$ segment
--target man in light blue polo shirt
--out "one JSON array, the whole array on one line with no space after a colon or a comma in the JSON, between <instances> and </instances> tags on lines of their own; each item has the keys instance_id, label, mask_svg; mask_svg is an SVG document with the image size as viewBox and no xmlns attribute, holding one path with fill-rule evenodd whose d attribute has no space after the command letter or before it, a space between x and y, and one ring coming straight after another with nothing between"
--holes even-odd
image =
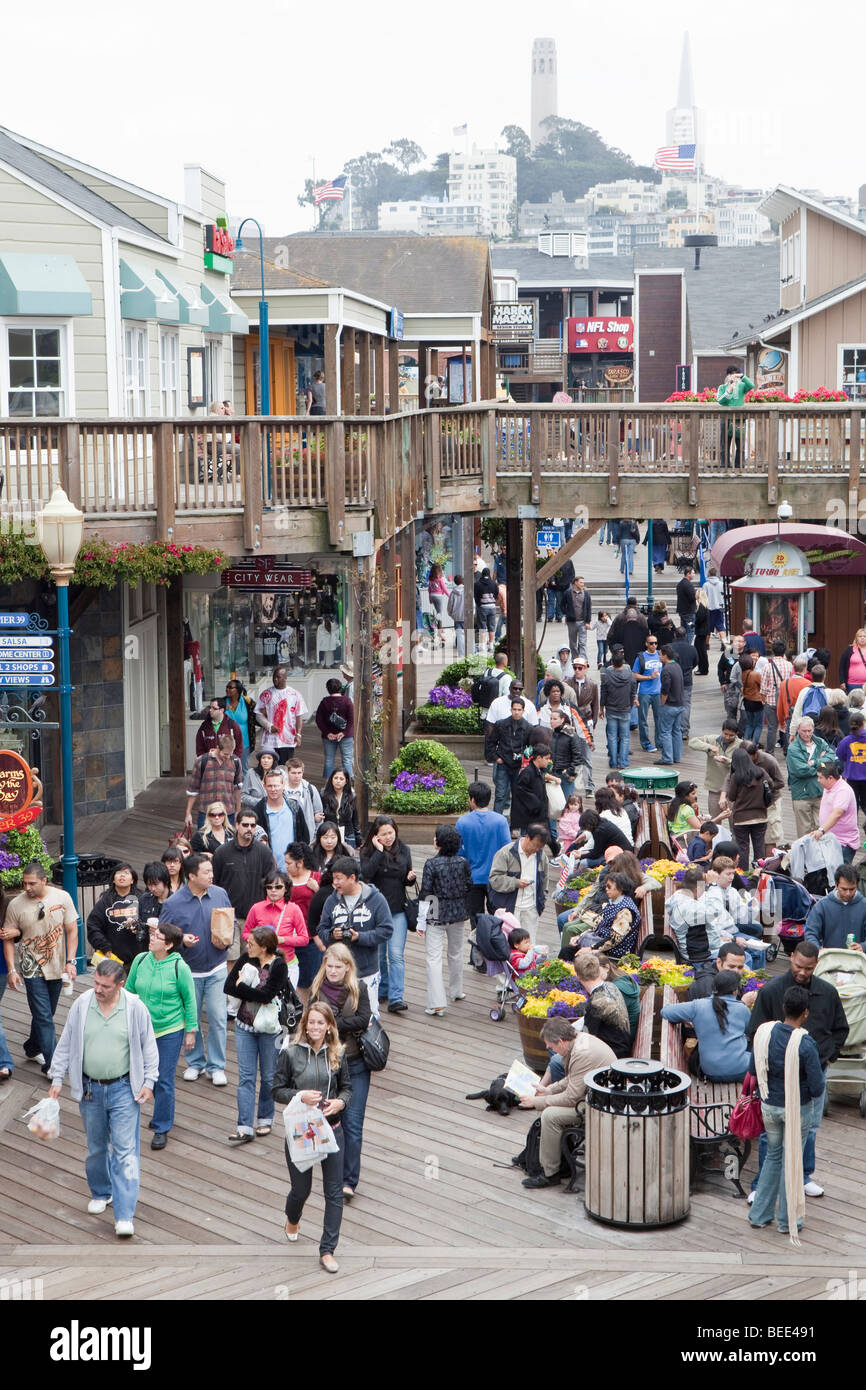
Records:
<instances>
[{"instance_id":1,"label":"man in light blue polo shirt","mask_svg":"<svg viewBox=\"0 0 866 1390\"><path fill-rule=\"evenodd\" d=\"M649 752L659 751L657 747L661 705L660 695L661 689L660 676L662 664L658 651L658 638L649 632L646 638L644 651L638 654L633 665L633 670L638 682L638 717L640 742L644 751ZM651 707L653 712L654 732L654 742L650 742L648 718L648 711Z\"/></svg>"},{"instance_id":2,"label":"man in light blue polo shirt","mask_svg":"<svg viewBox=\"0 0 866 1390\"><path fill-rule=\"evenodd\" d=\"M297 840L295 810L286 798L286 787L282 770L276 769L266 775L265 780L266 797L259 801L255 808L259 823L266 832L277 867L283 869L287 846ZM314 833L314 826L309 829L309 837Z\"/></svg>"},{"instance_id":3,"label":"man in light blue polo shirt","mask_svg":"<svg viewBox=\"0 0 866 1390\"><path fill-rule=\"evenodd\" d=\"M199 1023L194 1048L188 1059L184 1080L195 1081L203 1070L208 1072L215 1086L227 1085L225 1070L227 1027L227 1002L223 987L227 977L226 948L215 947L211 938L211 914L214 907L233 909L226 890L213 885L213 865L209 854L192 854L184 860L185 884L167 900L163 907L160 920L177 926L183 931L183 941L180 953L193 975ZM206 1045L201 1029L202 1005L206 1008L208 1023Z\"/></svg>"}]
</instances>

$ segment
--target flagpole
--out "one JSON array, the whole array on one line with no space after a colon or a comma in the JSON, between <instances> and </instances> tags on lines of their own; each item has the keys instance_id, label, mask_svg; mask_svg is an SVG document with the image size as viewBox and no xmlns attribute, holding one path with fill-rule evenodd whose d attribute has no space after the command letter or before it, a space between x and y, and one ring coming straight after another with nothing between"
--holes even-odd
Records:
<instances>
[{"instance_id":1,"label":"flagpole","mask_svg":"<svg viewBox=\"0 0 866 1390\"><path fill-rule=\"evenodd\" d=\"M353 194L351 176L347 177L347 186L349 207L348 208L348 231L353 232Z\"/></svg>"},{"instance_id":2,"label":"flagpole","mask_svg":"<svg viewBox=\"0 0 866 1390\"><path fill-rule=\"evenodd\" d=\"M313 220L313 230L316 231L318 224L318 209L314 201L312 206ZM316 185L316 170L315 155L312 158L312 188L315 189Z\"/></svg>"}]
</instances>

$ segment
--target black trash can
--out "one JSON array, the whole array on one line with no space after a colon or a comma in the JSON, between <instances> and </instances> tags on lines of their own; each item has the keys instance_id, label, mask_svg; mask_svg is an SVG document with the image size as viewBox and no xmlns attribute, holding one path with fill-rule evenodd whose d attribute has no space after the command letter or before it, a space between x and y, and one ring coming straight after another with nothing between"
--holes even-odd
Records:
<instances>
[{"instance_id":1,"label":"black trash can","mask_svg":"<svg viewBox=\"0 0 866 1390\"><path fill-rule=\"evenodd\" d=\"M592 1218L607 1224L638 1229L654 1228L682 1221L689 1213L689 1093L691 1078L685 1073L664 1067L660 1062L623 1058L610 1067L587 1073L585 1210Z\"/></svg>"}]
</instances>

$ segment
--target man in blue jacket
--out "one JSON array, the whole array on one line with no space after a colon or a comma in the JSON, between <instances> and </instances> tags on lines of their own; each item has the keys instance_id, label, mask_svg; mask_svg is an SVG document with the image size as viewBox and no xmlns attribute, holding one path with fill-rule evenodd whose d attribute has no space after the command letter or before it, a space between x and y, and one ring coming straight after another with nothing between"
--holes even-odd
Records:
<instances>
[{"instance_id":1,"label":"man in blue jacket","mask_svg":"<svg viewBox=\"0 0 866 1390\"><path fill-rule=\"evenodd\" d=\"M852 865L842 864L835 871L835 890L817 901L810 910L805 923L805 939L812 941L819 949L844 948L848 945L847 938L850 934L854 938L851 949L863 952L866 939L866 898L857 890L858 876L857 870Z\"/></svg>"},{"instance_id":2,"label":"man in blue jacket","mask_svg":"<svg viewBox=\"0 0 866 1390\"><path fill-rule=\"evenodd\" d=\"M470 864L473 886L467 899L473 926L478 915L485 911L486 892L493 859L499 849L512 842L508 822L502 814L488 810L492 791L488 784L477 781L469 785L468 792L471 810L456 821L456 828L461 838L461 852Z\"/></svg>"},{"instance_id":3,"label":"man in blue jacket","mask_svg":"<svg viewBox=\"0 0 866 1390\"><path fill-rule=\"evenodd\" d=\"M334 891L326 901L318 927L318 937L326 947L334 942L346 945L354 957L358 975L367 986L372 1010L375 1016L379 1016L378 988L379 984L379 945L390 940L393 930L392 916L384 895L373 886L359 881L359 867L357 861L347 855L334 860L332 870Z\"/></svg>"}]
</instances>

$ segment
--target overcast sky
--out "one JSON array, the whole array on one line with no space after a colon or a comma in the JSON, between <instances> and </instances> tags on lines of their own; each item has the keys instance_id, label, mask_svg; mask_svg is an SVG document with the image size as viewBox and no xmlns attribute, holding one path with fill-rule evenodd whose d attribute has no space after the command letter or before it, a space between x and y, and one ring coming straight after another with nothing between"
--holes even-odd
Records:
<instances>
[{"instance_id":1,"label":"overcast sky","mask_svg":"<svg viewBox=\"0 0 866 1390\"><path fill-rule=\"evenodd\" d=\"M0 124L167 196L183 199L183 163L200 162L227 180L231 215L257 215L271 235L310 227L311 213L296 205L305 177L335 178L348 158L407 135L430 155L458 145L451 128L468 121L470 141L493 143L507 122L529 127L531 43L538 34L556 38L559 58L559 113L597 128L606 140L646 164L665 139L665 112L675 101L683 28L690 30L697 102L704 113L708 170L733 182L771 187L779 181L853 196L866 178L866 154L860 152L866 6L834 0L772 0L763 6L694 0L687 6L650 0L622 0L597 8L567 0L558 6L559 27L541 28L526 0L438 0L434 3L337 0L317 5L294 0L151 0L144 6L124 0L42 0L41 4L6 14Z\"/></svg>"}]
</instances>

